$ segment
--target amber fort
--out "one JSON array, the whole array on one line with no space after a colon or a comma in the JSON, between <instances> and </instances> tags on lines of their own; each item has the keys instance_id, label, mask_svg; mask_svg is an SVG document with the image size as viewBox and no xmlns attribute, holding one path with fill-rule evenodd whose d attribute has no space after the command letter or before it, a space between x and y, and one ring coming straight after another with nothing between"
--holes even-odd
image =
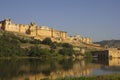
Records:
<instances>
[{"instance_id":1,"label":"amber fort","mask_svg":"<svg viewBox=\"0 0 120 80\"><path fill-rule=\"evenodd\" d=\"M0 30L12 32L20 33L24 35L27 35L36 39L40 39L41 40L45 39L47 37L51 38L51 40L59 42L63 42L74 43L80 43L78 42L82 43L91 44L92 42L91 38L86 37L82 37L79 35L72 36L68 36L66 31L62 31L51 28L47 26L38 26L36 23L32 22L29 24L17 24L13 23L11 19L5 19L1 21L0 22Z\"/></svg>"}]
</instances>

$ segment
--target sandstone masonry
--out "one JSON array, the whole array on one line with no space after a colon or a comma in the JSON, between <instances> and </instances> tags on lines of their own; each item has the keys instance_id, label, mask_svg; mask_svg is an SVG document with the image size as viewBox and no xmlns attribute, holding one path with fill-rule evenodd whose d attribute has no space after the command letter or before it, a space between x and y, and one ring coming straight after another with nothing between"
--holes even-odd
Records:
<instances>
[{"instance_id":1,"label":"sandstone masonry","mask_svg":"<svg viewBox=\"0 0 120 80\"><path fill-rule=\"evenodd\" d=\"M67 36L67 32L63 31L56 30L47 26L37 26L35 22L34 24L33 22L29 24L17 24L11 23L13 22L9 19L5 19L5 20L0 21L0 29L4 31L8 31L13 32L22 33L26 35L29 35L30 37L34 37L33 38L42 40L47 37L51 38L53 41L61 42L76 43L83 42L81 43L91 44L92 42L91 38L83 37L82 37L79 35L71 36Z\"/></svg>"}]
</instances>

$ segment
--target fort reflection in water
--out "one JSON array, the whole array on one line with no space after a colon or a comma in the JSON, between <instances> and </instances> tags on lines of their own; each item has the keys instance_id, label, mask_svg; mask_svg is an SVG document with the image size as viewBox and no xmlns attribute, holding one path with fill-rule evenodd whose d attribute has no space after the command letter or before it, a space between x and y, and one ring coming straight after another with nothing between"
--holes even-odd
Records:
<instances>
[{"instance_id":1,"label":"fort reflection in water","mask_svg":"<svg viewBox=\"0 0 120 80\"><path fill-rule=\"evenodd\" d=\"M112 72L114 70L117 69L117 72L120 71L120 59L116 59L108 60L104 61L104 63L97 61L93 61L93 63L89 63L84 60L70 60L72 59L64 60L46 60L42 61L44 60L34 59L20 59L18 60L0 60L0 80L9 80L7 79L12 80L39 80L43 79L48 78L53 80L57 78L72 77L89 76L94 75L94 72L92 71L99 69L99 70L110 71ZM112 68L112 71L111 70Z\"/></svg>"}]
</instances>

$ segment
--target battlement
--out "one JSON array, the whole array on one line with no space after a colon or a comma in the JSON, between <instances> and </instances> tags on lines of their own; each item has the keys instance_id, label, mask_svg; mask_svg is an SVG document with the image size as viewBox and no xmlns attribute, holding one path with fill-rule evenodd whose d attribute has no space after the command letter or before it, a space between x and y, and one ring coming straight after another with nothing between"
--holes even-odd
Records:
<instances>
[{"instance_id":1,"label":"battlement","mask_svg":"<svg viewBox=\"0 0 120 80\"><path fill-rule=\"evenodd\" d=\"M63 31L61 31L51 28L47 26L37 26L36 23L33 22L29 24L16 24L12 23L11 19L6 19L2 21L0 21L0 28L1 30L14 32L26 34L30 36L31 37L32 37L42 40L47 37L48 37L55 41L62 42L60 41L66 42L66 41L70 43L71 42L80 42L89 44L93 42L92 41L91 38L81 37L80 36L80 35L71 36L67 36L67 32Z\"/></svg>"}]
</instances>

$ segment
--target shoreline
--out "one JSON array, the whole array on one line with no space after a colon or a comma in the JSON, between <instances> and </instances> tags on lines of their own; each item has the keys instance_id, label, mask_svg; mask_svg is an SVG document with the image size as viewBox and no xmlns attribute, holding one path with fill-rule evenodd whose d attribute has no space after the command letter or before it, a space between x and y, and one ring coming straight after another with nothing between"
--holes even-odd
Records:
<instances>
[{"instance_id":1,"label":"shoreline","mask_svg":"<svg viewBox=\"0 0 120 80\"><path fill-rule=\"evenodd\" d=\"M54 79L57 80L120 80L120 73L115 73L117 74L107 74L94 76L90 76L78 77L68 78L58 79Z\"/></svg>"}]
</instances>

